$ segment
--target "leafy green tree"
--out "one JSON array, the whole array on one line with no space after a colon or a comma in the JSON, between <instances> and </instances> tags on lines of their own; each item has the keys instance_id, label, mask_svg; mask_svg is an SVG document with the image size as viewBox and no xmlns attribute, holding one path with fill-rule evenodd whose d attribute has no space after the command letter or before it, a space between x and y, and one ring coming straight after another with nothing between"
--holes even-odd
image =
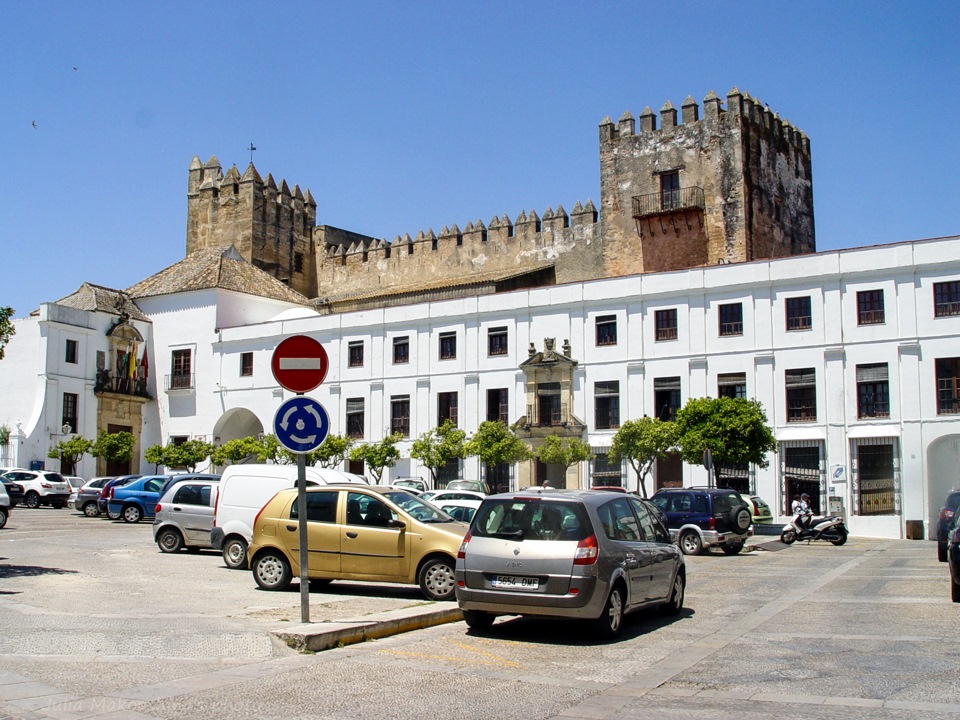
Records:
<instances>
[{"instance_id":1,"label":"leafy green tree","mask_svg":"<svg viewBox=\"0 0 960 720\"><path fill-rule=\"evenodd\" d=\"M132 433L125 431L110 433L104 431L100 433L89 451L92 456L104 459L109 462L125 463L130 461L136 440Z\"/></svg>"},{"instance_id":2,"label":"leafy green tree","mask_svg":"<svg viewBox=\"0 0 960 720\"><path fill-rule=\"evenodd\" d=\"M163 457L163 464L169 468L186 468L189 472L194 472L198 464L209 458L214 449L213 445L201 440L194 439L178 444L169 444L164 448Z\"/></svg>"},{"instance_id":3,"label":"leafy green tree","mask_svg":"<svg viewBox=\"0 0 960 720\"><path fill-rule=\"evenodd\" d=\"M344 435L328 435L317 449L308 455L308 465L314 465L318 464L322 467L327 468L332 468L342 464L347 457L352 445L352 440L348 437Z\"/></svg>"},{"instance_id":4,"label":"leafy green tree","mask_svg":"<svg viewBox=\"0 0 960 720\"><path fill-rule=\"evenodd\" d=\"M572 467L581 462L593 460L595 456L591 451L591 447L579 438L562 438L555 433L544 438L543 444L537 449L536 454L540 461L547 464L557 464L563 466L565 474Z\"/></svg>"},{"instance_id":5,"label":"leafy green tree","mask_svg":"<svg viewBox=\"0 0 960 720\"><path fill-rule=\"evenodd\" d=\"M769 467L768 454L777 450L777 443L762 405L756 400L723 397L691 399L677 412L676 421L681 458L687 463L700 464L708 448L712 454L715 485L719 479L721 466L733 464L754 464L761 468Z\"/></svg>"},{"instance_id":6,"label":"leafy green tree","mask_svg":"<svg viewBox=\"0 0 960 720\"><path fill-rule=\"evenodd\" d=\"M450 460L465 457L466 434L447 418L442 425L423 433L413 442L410 453L411 457L420 461L429 471L431 475L433 487L438 487L437 482L439 474Z\"/></svg>"},{"instance_id":7,"label":"leafy green tree","mask_svg":"<svg viewBox=\"0 0 960 720\"><path fill-rule=\"evenodd\" d=\"M145 461L155 465L155 473L158 472L159 466L163 464L164 454L164 449L162 445L159 444L148 447L145 451L144 456Z\"/></svg>"},{"instance_id":8,"label":"leafy green tree","mask_svg":"<svg viewBox=\"0 0 960 720\"><path fill-rule=\"evenodd\" d=\"M295 462L295 457L283 448L274 434L266 434L261 438L260 442L263 447L263 457L265 462L268 461L278 464L290 464Z\"/></svg>"},{"instance_id":9,"label":"leafy green tree","mask_svg":"<svg viewBox=\"0 0 960 720\"><path fill-rule=\"evenodd\" d=\"M531 452L528 446L515 434L513 430L502 422L498 421L484 421L479 425L477 430L466 444L464 448L464 456L476 456L488 469L503 464L512 464L526 460L531 457Z\"/></svg>"},{"instance_id":10,"label":"leafy green tree","mask_svg":"<svg viewBox=\"0 0 960 720\"><path fill-rule=\"evenodd\" d=\"M0 307L0 361L5 357L5 347L12 336L16 334L16 330L11 321L14 312L11 307Z\"/></svg>"},{"instance_id":11,"label":"leafy green tree","mask_svg":"<svg viewBox=\"0 0 960 720\"><path fill-rule=\"evenodd\" d=\"M637 420L624 421L613 438L608 456L608 462L617 463L627 459L637 476L639 488L643 497L647 497L646 478L656 461L667 457L677 447L677 428L675 422L656 419L645 416Z\"/></svg>"},{"instance_id":12,"label":"leafy green tree","mask_svg":"<svg viewBox=\"0 0 960 720\"><path fill-rule=\"evenodd\" d=\"M48 450L47 457L59 460L61 465L61 473L65 475L73 475L77 463L83 455L89 452L93 446L93 442L78 435L65 440L60 441L54 446Z\"/></svg>"},{"instance_id":13,"label":"leafy green tree","mask_svg":"<svg viewBox=\"0 0 960 720\"><path fill-rule=\"evenodd\" d=\"M267 448L261 441L254 437L231 439L219 446L215 446L210 454L211 463L218 466L223 466L229 463L235 464L253 457L259 462L263 462L267 455Z\"/></svg>"},{"instance_id":14,"label":"leafy green tree","mask_svg":"<svg viewBox=\"0 0 960 720\"><path fill-rule=\"evenodd\" d=\"M366 443L353 447L350 453L350 459L354 461L363 461L370 473L374 478L376 484L380 484L384 469L395 465L400 456L399 451L396 447L396 443L403 439L400 434L390 434L378 443Z\"/></svg>"}]
</instances>

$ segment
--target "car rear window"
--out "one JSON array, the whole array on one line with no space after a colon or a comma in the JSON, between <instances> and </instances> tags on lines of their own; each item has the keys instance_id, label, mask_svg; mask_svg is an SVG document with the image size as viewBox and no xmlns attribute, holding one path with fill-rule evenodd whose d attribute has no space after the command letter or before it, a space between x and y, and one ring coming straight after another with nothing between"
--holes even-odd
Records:
<instances>
[{"instance_id":1,"label":"car rear window","mask_svg":"<svg viewBox=\"0 0 960 720\"><path fill-rule=\"evenodd\" d=\"M956 510L960 507L960 492L955 492L948 495L946 502L946 506L951 509Z\"/></svg>"},{"instance_id":2,"label":"car rear window","mask_svg":"<svg viewBox=\"0 0 960 720\"><path fill-rule=\"evenodd\" d=\"M486 500L474 517L471 534L477 537L503 537L520 540L583 540L589 533L589 522L581 505L575 503L543 501L539 498L504 498L493 500Z\"/></svg>"},{"instance_id":3,"label":"car rear window","mask_svg":"<svg viewBox=\"0 0 960 720\"><path fill-rule=\"evenodd\" d=\"M713 495L713 499L714 513L723 513L728 512L736 507L745 504L737 493L733 492L727 493L718 493Z\"/></svg>"}]
</instances>

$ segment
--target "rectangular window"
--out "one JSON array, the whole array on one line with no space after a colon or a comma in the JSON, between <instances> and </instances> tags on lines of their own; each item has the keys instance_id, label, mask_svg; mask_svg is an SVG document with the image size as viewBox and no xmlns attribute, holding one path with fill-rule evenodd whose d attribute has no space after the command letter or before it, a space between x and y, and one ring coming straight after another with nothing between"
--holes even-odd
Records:
<instances>
[{"instance_id":1,"label":"rectangular window","mask_svg":"<svg viewBox=\"0 0 960 720\"><path fill-rule=\"evenodd\" d=\"M599 430L620 428L619 398L619 382L615 381L595 382L595 428Z\"/></svg>"},{"instance_id":2,"label":"rectangular window","mask_svg":"<svg viewBox=\"0 0 960 720\"><path fill-rule=\"evenodd\" d=\"M488 356L495 356L508 355L508 350L507 344L508 338L508 329L504 327L488 329Z\"/></svg>"},{"instance_id":3,"label":"rectangular window","mask_svg":"<svg viewBox=\"0 0 960 720\"><path fill-rule=\"evenodd\" d=\"M681 377L667 377L665 378L654 378L654 407L658 420L674 420L675 416L681 405Z\"/></svg>"},{"instance_id":4,"label":"rectangular window","mask_svg":"<svg viewBox=\"0 0 960 720\"><path fill-rule=\"evenodd\" d=\"M960 358L940 358L935 360L935 366L937 389L937 414L960 414Z\"/></svg>"},{"instance_id":5,"label":"rectangular window","mask_svg":"<svg viewBox=\"0 0 960 720\"><path fill-rule=\"evenodd\" d=\"M888 367L886 363L856 365L856 372L858 408L858 418L884 418L889 417L889 394Z\"/></svg>"},{"instance_id":6,"label":"rectangular window","mask_svg":"<svg viewBox=\"0 0 960 720\"><path fill-rule=\"evenodd\" d=\"M182 349L178 350L173 350L171 354L171 376L169 385L170 389L188 389L193 387L193 380L191 356L193 352L189 349Z\"/></svg>"},{"instance_id":7,"label":"rectangular window","mask_svg":"<svg viewBox=\"0 0 960 720\"><path fill-rule=\"evenodd\" d=\"M437 480L439 488L445 487L450 481L459 479L460 475L460 458L452 458L439 470Z\"/></svg>"},{"instance_id":8,"label":"rectangular window","mask_svg":"<svg viewBox=\"0 0 960 720\"><path fill-rule=\"evenodd\" d=\"M509 426L509 416L508 389L505 388L487 389L487 411L486 420L491 422L495 421L499 421Z\"/></svg>"},{"instance_id":9,"label":"rectangular window","mask_svg":"<svg viewBox=\"0 0 960 720\"><path fill-rule=\"evenodd\" d=\"M656 341L664 341L675 340L678 338L677 317L677 309L655 310L655 337Z\"/></svg>"},{"instance_id":10,"label":"rectangular window","mask_svg":"<svg viewBox=\"0 0 960 720\"><path fill-rule=\"evenodd\" d=\"M365 422L364 413L364 398L350 398L346 400L346 426L347 436L354 439L363 438Z\"/></svg>"},{"instance_id":11,"label":"rectangular window","mask_svg":"<svg viewBox=\"0 0 960 720\"><path fill-rule=\"evenodd\" d=\"M65 363L76 364L78 361L78 341L69 339L67 339L65 346Z\"/></svg>"},{"instance_id":12,"label":"rectangular window","mask_svg":"<svg viewBox=\"0 0 960 720\"><path fill-rule=\"evenodd\" d=\"M294 272L301 273L303 272L304 262L304 258L303 254L299 252L295 252L294 257Z\"/></svg>"},{"instance_id":13,"label":"rectangular window","mask_svg":"<svg viewBox=\"0 0 960 720\"><path fill-rule=\"evenodd\" d=\"M408 395L402 396L395 396L391 398L391 433L400 435L405 438L410 436L410 399Z\"/></svg>"},{"instance_id":14,"label":"rectangular window","mask_svg":"<svg viewBox=\"0 0 960 720\"><path fill-rule=\"evenodd\" d=\"M743 334L743 320L742 303L732 303L719 305L719 336L734 336Z\"/></svg>"},{"instance_id":15,"label":"rectangular window","mask_svg":"<svg viewBox=\"0 0 960 720\"><path fill-rule=\"evenodd\" d=\"M670 210L679 207L680 203L680 183L678 170L660 174L661 198L661 206L663 210Z\"/></svg>"},{"instance_id":16,"label":"rectangular window","mask_svg":"<svg viewBox=\"0 0 960 720\"><path fill-rule=\"evenodd\" d=\"M539 383L536 389L537 395L536 399L537 403L536 409L537 417L535 424L546 427L559 425L563 422L564 412L561 401L561 394L560 383Z\"/></svg>"},{"instance_id":17,"label":"rectangular window","mask_svg":"<svg viewBox=\"0 0 960 720\"><path fill-rule=\"evenodd\" d=\"M603 448L593 447L592 451L595 457L592 462L591 473L591 486L623 486L622 469L622 462L614 463L609 462L609 448Z\"/></svg>"},{"instance_id":18,"label":"rectangular window","mask_svg":"<svg viewBox=\"0 0 960 720\"><path fill-rule=\"evenodd\" d=\"M812 422L817 420L816 395L816 376L814 367L805 369L785 370L785 379L787 414L786 422Z\"/></svg>"},{"instance_id":19,"label":"rectangular window","mask_svg":"<svg viewBox=\"0 0 960 720\"><path fill-rule=\"evenodd\" d=\"M785 302L786 314L786 330L790 331L811 329L812 325L811 298L809 296L799 297L787 298Z\"/></svg>"},{"instance_id":20,"label":"rectangular window","mask_svg":"<svg viewBox=\"0 0 960 720\"><path fill-rule=\"evenodd\" d=\"M739 398L746 399L746 373L728 373L726 374L718 374L717 380L718 392L718 397L726 397L735 399Z\"/></svg>"},{"instance_id":21,"label":"rectangular window","mask_svg":"<svg viewBox=\"0 0 960 720\"><path fill-rule=\"evenodd\" d=\"M960 281L949 281L941 283L934 283L934 303L935 317L943 317L960 315Z\"/></svg>"},{"instance_id":22,"label":"rectangular window","mask_svg":"<svg viewBox=\"0 0 960 720\"><path fill-rule=\"evenodd\" d=\"M393 364L404 364L409 363L409 339L406 335L402 337L393 337Z\"/></svg>"},{"instance_id":23,"label":"rectangular window","mask_svg":"<svg viewBox=\"0 0 960 720\"><path fill-rule=\"evenodd\" d=\"M240 377L248 377L253 375L253 352L242 352L240 359Z\"/></svg>"},{"instance_id":24,"label":"rectangular window","mask_svg":"<svg viewBox=\"0 0 960 720\"><path fill-rule=\"evenodd\" d=\"M615 315L608 316L598 316L596 319L596 346L617 345L617 320Z\"/></svg>"},{"instance_id":25,"label":"rectangular window","mask_svg":"<svg viewBox=\"0 0 960 720\"><path fill-rule=\"evenodd\" d=\"M348 344L348 367L362 367L364 362L364 345L363 341L350 341Z\"/></svg>"},{"instance_id":26,"label":"rectangular window","mask_svg":"<svg viewBox=\"0 0 960 720\"><path fill-rule=\"evenodd\" d=\"M455 359L457 350L456 345L456 332L445 332L440 334L439 339L439 358L442 360Z\"/></svg>"},{"instance_id":27,"label":"rectangular window","mask_svg":"<svg viewBox=\"0 0 960 720\"><path fill-rule=\"evenodd\" d=\"M785 441L780 443L781 483L781 512L789 515L792 501L804 493L809 494L811 506L815 513L819 513L821 509L821 485L825 488L822 457L824 453L823 441Z\"/></svg>"},{"instance_id":28,"label":"rectangular window","mask_svg":"<svg viewBox=\"0 0 960 720\"><path fill-rule=\"evenodd\" d=\"M879 324L885 323L884 302L884 297L883 290L857 291L858 325Z\"/></svg>"},{"instance_id":29,"label":"rectangular window","mask_svg":"<svg viewBox=\"0 0 960 720\"><path fill-rule=\"evenodd\" d=\"M62 425L70 425L70 430L66 432L76 432L78 429L78 407L79 395L74 393L63 393L62 402Z\"/></svg>"},{"instance_id":30,"label":"rectangular window","mask_svg":"<svg viewBox=\"0 0 960 720\"><path fill-rule=\"evenodd\" d=\"M858 515L888 515L897 514L899 482L897 440L892 438L871 438L851 440L852 451L855 501Z\"/></svg>"},{"instance_id":31,"label":"rectangular window","mask_svg":"<svg viewBox=\"0 0 960 720\"><path fill-rule=\"evenodd\" d=\"M438 393L438 426L442 425L446 420L450 420L454 425L458 425L458 394L455 392Z\"/></svg>"}]
</instances>

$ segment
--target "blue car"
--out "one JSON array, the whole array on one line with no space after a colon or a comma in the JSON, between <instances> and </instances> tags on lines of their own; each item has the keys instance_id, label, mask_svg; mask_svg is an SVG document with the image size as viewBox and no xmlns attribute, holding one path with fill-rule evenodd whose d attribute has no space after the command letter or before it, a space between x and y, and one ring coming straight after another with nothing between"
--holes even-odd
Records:
<instances>
[{"instance_id":1,"label":"blue car","mask_svg":"<svg viewBox=\"0 0 960 720\"><path fill-rule=\"evenodd\" d=\"M108 512L110 516L115 517L120 516L126 523L137 523L145 517L155 517L155 509L160 497L160 491L168 476L164 475L144 476L125 485L113 487L108 503Z\"/></svg>"}]
</instances>

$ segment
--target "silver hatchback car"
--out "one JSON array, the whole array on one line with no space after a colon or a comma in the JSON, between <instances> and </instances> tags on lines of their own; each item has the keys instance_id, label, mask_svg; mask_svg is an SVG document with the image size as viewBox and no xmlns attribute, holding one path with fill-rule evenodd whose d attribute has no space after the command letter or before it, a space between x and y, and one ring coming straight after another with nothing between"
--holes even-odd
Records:
<instances>
[{"instance_id":1,"label":"silver hatchback car","mask_svg":"<svg viewBox=\"0 0 960 720\"><path fill-rule=\"evenodd\" d=\"M153 527L154 539L161 551L167 553L175 553L184 548L194 552L211 547L210 538L220 479L187 477L169 485L158 502Z\"/></svg>"},{"instance_id":2,"label":"silver hatchback car","mask_svg":"<svg viewBox=\"0 0 960 720\"><path fill-rule=\"evenodd\" d=\"M643 608L658 607L667 614L678 614L682 609L685 590L685 563L679 548L672 543L662 514L649 502L632 495L588 490L560 491L539 488L487 497L479 508L460 549L456 565L457 599L470 628L489 628L496 615L523 615L590 620L600 636L609 639L620 633L624 615Z\"/></svg>"}]
</instances>

